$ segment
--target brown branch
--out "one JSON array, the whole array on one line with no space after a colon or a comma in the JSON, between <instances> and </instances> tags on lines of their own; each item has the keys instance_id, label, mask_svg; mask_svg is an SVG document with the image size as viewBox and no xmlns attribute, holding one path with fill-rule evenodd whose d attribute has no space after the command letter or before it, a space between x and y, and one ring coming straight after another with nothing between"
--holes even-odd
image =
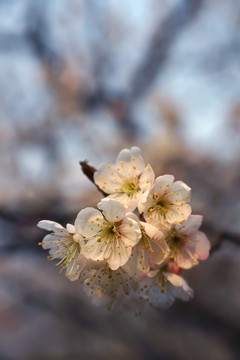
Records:
<instances>
[{"instance_id":1,"label":"brown branch","mask_svg":"<svg viewBox=\"0 0 240 360\"><path fill-rule=\"evenodd\" d=\"M97 170L92 166L88 165L88 163L85 159L85 161L80 161L79 163L81 167L82 172L87 176L87 177L97 188L104 196L105 196L109 195L106 193L95 184L94 179L94 174Z\"/></svg>"}]
</instances>

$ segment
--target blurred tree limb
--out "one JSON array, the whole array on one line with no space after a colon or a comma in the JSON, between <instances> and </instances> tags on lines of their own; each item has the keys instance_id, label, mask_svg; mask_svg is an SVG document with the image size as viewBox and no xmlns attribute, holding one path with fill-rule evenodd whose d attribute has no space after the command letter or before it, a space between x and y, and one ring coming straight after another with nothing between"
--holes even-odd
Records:
<instances>
[{"instance_id":1,"label":"blurred tree limb","mask_svg":"<svg viewBox=\"0 0 240 360\"><path fill-rule=\"evenodd\" d=\"M76 93L71 95L78 106L78 110L84 109L90 112L94 107L101 106L105 106L111 111L118 124L125 132L128 137L134 136L137 132L137 124L133 120L133 107L135 102L148 91L159 74L168 57L175 40L194 18L202 8L205 0L182 0L173 8L163 21L159 21L150 38L148 47L139 64L133 72L128 91L124 92L114 92L110 89L106 89L103 77L105 72L99 72L102 74L98 80L96 89L92 92L87 89L83 92L76 87ZM49 26L47 20L47 7L35 3L30 5L26 12L27 26L25 31L21 36L15 37L15 42L19 42L20 47L24 42L29 43L36 57L42 62L42 66L47 69L49 80L49 84L55 89L56 93L65 93L66 97L66 102L64 102L62 96L59 97L59 106L63 107L68 105L69 96L67 87L63 89L66 84L62 84L59 80L60 76L66 65L66 60L55 50L49 40ZM96 46L94 58L103 58L106 63L110 54L108 47L104 53L98 54L99 50L99 46ZM9 35L7 34L1 37L1 48L7 49L9 45ZM90 11L91 16L97 17L99 12L91 13ZM95 66L99 66L99 61L97 61ZM157 11L161 12L161 6ZM100 20L100 24L104 23Z\"/></svg>"},{"instance_id":2,"label":"blurred tree limb","mask_svg":"<svg viewBox=\"0 0 240 360\"><path fill-rule=\"evenodd\" d=\"M147 91L154 81L165 62L169 54L169 52L175 40L185 28L193 19L202 7L204 0L183 0L176 6L165 20L159 23L153 35L146 53L142 60L142 61L138 68L135 72L132 79L131 90L131 94L133 98L137 98L143 95Z\"/></svg>"}]
</instances>

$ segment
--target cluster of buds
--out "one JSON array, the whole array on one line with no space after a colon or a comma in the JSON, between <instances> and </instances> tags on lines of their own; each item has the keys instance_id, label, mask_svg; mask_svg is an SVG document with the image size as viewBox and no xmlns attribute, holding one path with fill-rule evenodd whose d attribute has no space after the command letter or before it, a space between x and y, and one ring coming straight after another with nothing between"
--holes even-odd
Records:
<instances>
[{"instance_id":1,"label":"cluster of buds","mask_svg":"<svg viewBox=\"0 0 240 360\"><path fill-rule=\"evenodd\" d=\"M145 165L139 148L133 146L130 150L124 149L119 153L115 164L102 164L94 173L93 179L96 185L105 196L97 205L98 210L89 206L78 213L74 225L67 224L66 229L56 222L45 220L39 222L38 226L52 233L46 235L40 245L49 252L49 260L58 259L61 270L65 270L67 278L72 281L78 281L85 293L91 297L93 303L98 306L105 306L109 309L119 308L133 308L135 312L140 312L145 304L157 308L168 308L177 298L186 301L193 297L193 291L184 278L180 276L182 269L189 269L208 258L210 247L209 241L204 233L199 230L203 217L199 215L191 215L190 196L191 188L181 181L174 181L174 175L163 175L156 178L150 165Z\"/></svg>"}]
</instances>

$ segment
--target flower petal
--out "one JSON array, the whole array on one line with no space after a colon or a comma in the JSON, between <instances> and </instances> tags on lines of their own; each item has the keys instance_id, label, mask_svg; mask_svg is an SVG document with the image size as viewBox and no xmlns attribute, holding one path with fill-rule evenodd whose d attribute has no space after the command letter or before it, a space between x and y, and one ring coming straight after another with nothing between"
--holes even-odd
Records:
<instances>
[{"instance_id":1,"label":"flower petal","mask_svg":"<svg viewBox=\"0 0 240 360\"><path fill-rule=\"evenodd\" d=\"M128 204L131 198L130 199L128 195L126 194L128 193L120 192L115 192L117 193L113 193L108 196L108 198L114 199L121 203L126 209L128 206Z\"/></svg>"},{"instance_id":2,"label":"flower petal","mask_svg":"<svg viewBox=\"0 0 240 360\"><path fill-rule=\"evenodd\" d=\"M148 223L144 222L141 221L140 223L144 230L148 236L150 238L155 240L156 241L161 241L163 238L163 233L156 227Z\"/></svg>"},{"instance_id":3,"label":"flower petal","mask_svg":"<svg viewBox=\"0 0 240 360\"><path fill-rule=\"evenodd\" d=\"M144 169L145 165L144 161L141 155L141 150L137 147L135 146L130 149L131 150L125 149L121 150L118 156L116 161L116 165L121 165L123 161L123 163L132 163L138 170L140 173Z\"/></svg>"},{"instance_id":4,"label":"flower petal","mask_svg":"<svg viewBox=\"0 0 240 360\"><path fill-rule=\"evenodd\" d=\"M116 167L117 171L126 178L129 178L138 176L143 170L145 166L144 160L143 159L140 154L140 149L136 147L132 147L130 150L126 149L123 149L119 154L116 161Z\"/></svg>"},{"instance_id":5,"label":"flower petal","mask_svg":"<svg viewBox=\"0 0 240 360\"><path fill-rule=\"evenodd\" d=\"M173 294L170 293L172 292L167 291L161 292L161 288L158 284L155 279L151 279L149 278L142 281L139 286L141 298L142 296L149 304L155 308L158 308L165 309L172 305L175 299L174 298Z\"/></svg>"},{"instance_id":6,"label":"flower petal","mask_svg":"<svg viewBox=\"0 0 240 360\"><path fill-rule=\"evenodd\" d=\"M131 247L137 244L141 238L142 235L138 222L134 220L132 216L130 217L129 218L128 216L124 218L121 224L118 229L123 241L126 246L131 246Z\"/></svg>"},{"instance_id":7,"label":"flower petal","mask_svg":"<svg viewBox=\"0 0 240 360\"><path fill-rule=\"evenodd\" d=\"M197 265L198 264L197 257L194 256L194 251L190 250L192 249L187 249L185 246L182 250L179 249L177 254L174 254L174 260L177 265L178 266L183 269L189 269Z\"/></svg>"},{"instance_id":8,"label":"flower petal","mask_svg":"<svg viewBox=\"0 0 240 360\"><path fill-rule=\"evenodd\" d=\"M76 231L75 226L71 224L67 224L66 227L68 232L72 234L74 234Z\"/></svg>"},{"instance_id":9,"label":"flower petal","mask_svg":"<svg viewBox=\"0 0 240 360\"><path fill-rule=\"evenodd\" d=\"M182 234L184 235L189 234L189 235L193 232L197 231L200 227L202 223L203 216L199 215L190 215L187 220L183 222L180 224L176 224L175 226L177 231Z\"/></svg>"},{"instance_id":10,"label":"flower petal","mask_svg":"<svg viewBox=\"0 0 240 360\"><path fill-rule=\"evenodd\" d=\"M192 241L196 243L195 252L195 254L199 260L205 260L208 258L211 245L207 237L204 233L200 231L196 231L188 238L192 240Z\"/></svg>"},{"instance_id":11,"label":"flower petal","mask_svg":"<svg viewBox=\"0 0 240 360\"><path fill-rule=\"evenodd\" d=\"M166 174L167 175L160 176L156 178L153 189L153 193L157 192L156 193L160 196L162 196L166 193L165 192L169 190L169 189L172 185L174 180L174 177L175 176Z\"/></svg>"},{"instance_id":12,"label":"flower petal","mask_svg":"<svg viewBox=\"0 0 240 360\"><path fill-rule=\"evenodd\" d=\"M126 213L126 210L124 206L118 201L114 199L108 198L104 198L102 201L97 204L98 208L103 211L103 214L110 223L114 223L119 221L122 220Z\"/></svg>"},{"instance_id":13,"label":"flower petal","mask_svg":"<svg viewBox=\"0 0 240 360\"><path fill-rule=\"evenodd\" d=\"M95 184L99 186L99 188L103 190L105 193L110 194L116 192L120 192L121 190L122 185L123 181L120 175L116 170L115 165L105 164L105 163L100 165L98 169L94 174L94 180Z\"/></svg>"},{"instance_id":14,"label":"flower petal","mask_svg":"<svg viewBox=\"0 0 240 360\"><path fill-rule=\"evenodd\" d=\"M178 298L184 301L188 301L189 299L193 297L193 291L186 281L187 280L183 279L181 276L171 273L165 272L163 273L166 278L173 286L171 289L172 294L177 298Z\"/></svg>"},{"instance_id":15,"label":"flower petal","mask_svg":"<svg viewBox=\"0 0 240 360\"><path fill-rule=\"evenodd\" d=\"M126 246L121 239L118 238L113 241L113 248L111 254L108 259L108 263L110 268L113 270L115 270L127 263L128 260L131 254L131 252L132 248L130 246Z\"/></svg>"},{"instance_id":16,"label":"flower petal","mask_svg":"<svg viewBox=\"0 0 240 360\"><path fill-rule=\"evenodd\" d=\"M90 237L94 235L99 232L99 228L103 221L103 217L100 211L96 209L89 207L87 207L79 212L75 221L75 227L78 234L79 232L82 236L86 237Z\"/></svg>"},{"instance_id":17,"label":"flower petal","mask_svg":"<svg viewBox=\"0 0 240 360\"><path fill-rule=\"evenodd\" d=\"M180 205L179 204L182 202L187 203L190 201L191 189L188 185L181 181L177 181L175 182L174 182L169 191L168 198L172 203Z\"/></svg>"},{"instance_id":18,"label":"flower petal","mask_svg":"<svg viewBox=\"0 0 240 360\"><path fill-rule=\"evenodd\" d=\"M98 241L98 238L94 237L89 239L87 243L83 246L81 252L87 259L91 259L96 261L100 261L108 259L108 258L111 254L112 250L112 238L108 237L101 239L101 241Z\"/></svg>"},{"instance_id":19,"label":"flower petal","mask_svg":"<svg viewBox=\"0 0 240 360\"><path fill-rule=\"evenodd\" d=\"M65 234L67 231L62 225L56 222L48 220L40 220L37 225L38 227L46 230L56 232L56 233L63 232L60 230L63 230Z\"/></svg>"},{"instance_id":20,"label":"flower petal","mask_svg":"<svg viewBox=\"0 0 240 360\"><path fill-rule=\"evenodd\" d=\"M165 277L172 285L177 287L182 286L183 286L184 282L184 279L180 276L173 273L165 272L163 272L163 273Z\"/></svg>"},{"instance_id":21,"label":"flower petal","mask_svg":"<svg viewBox=\"0 0 240 360\"><path fill-rule=\"evenodd\" d=\"M184 204L179 206L171 205L169 206L169 210L166 215L166 221L170 224L172 224L179 221L183 221L187 219L190 215L192 210L190 205L188 204Z\"/></svg>"}]
</instances>

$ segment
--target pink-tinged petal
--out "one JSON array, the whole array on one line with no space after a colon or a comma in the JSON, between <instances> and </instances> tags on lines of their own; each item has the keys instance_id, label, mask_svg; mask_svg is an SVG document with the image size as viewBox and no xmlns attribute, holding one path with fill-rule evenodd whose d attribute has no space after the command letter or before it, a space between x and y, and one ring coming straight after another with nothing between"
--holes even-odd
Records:
<instances>
[{"instance_id":1,"label":"pink-tinged petal","mask_svg":"<svg viewBox=\"0 0 240 360\"><path fill-rule=\"evenodd\" d=\"M180 224L176 224L176 227L175 225L177 232L178 232L184 235L188 234L189 235L194 232L198 230L202 224L203 216L199 215L190 215L186 221L184 221Z\"/></svg>"},{"instance_id":2,"label":"pink-tinged petal","mask_svg":"<svg viewBox=\"0 0 240 360\"><path fill-rule=\"evenodd\" d=\"M50 231L56 232L57 233L62 232L67 233L67 230L60 224L56 222L48 220L43 220L39 222L38 222L37 226L40 228Z\"/></svg>"},{"instance_id":3,"label":"pink-tinged petal","mask_svg":"<svg viewBox=\"0 0 240 360\"><path fill-rule=\"evenodd\" d=\"M172 175L167 175L169 174L161 176L160 176L156 178L153 189L153 193L155 193L156 192L160 197L164 195L170 189L172 185L174 180L174 176Z\"/></svg>"},{"instance_id":4,"label":"pink-tinged petal","mask_svg":"<svg viewBox=\"0 0 240 360\"><path fill-rule=\"evenodd\" d=\"M192 249L187 249L186 246L182 249L179 249L177 254L174 254L174 260L179 267L183 269L189 269L197 265L199 263L191 250Z\"/></svg>"},{"instance_id":5,"label":"pink-tinged petal","mask_svg":"<svg viewBox=\"0 0 240 360\"><path fill-rule=\"evenodd\" d=\"M98 169L94 174L94 180L95 184L99 186L105 193L110 194L112 193L121 191L122 183L123 181L121 177L115 168L115 165L105 164L101 164Z\"/></svg>"},{"instance_id":6,"label":"pink-tinged petal","mask_svg":"<svg viewBox=\"0 0 240 360\"><path fill-rule=\"evenodd\" d=\"M126 213L126 210L124 206L118 201L114 199L108 198L104 198L101 202L97 204L98 208L103 211L103 214L107 220L111 223L114 223L119 221L123 219Z\"/></svg>"},{"instance_id":7,"label":"pink-tinged petal","mask_svg":"<svg viewBox=\"0 0 240 360\"><path fill-rule=\"evenodd\" d=\"M139 180L139 185L140 187L144 192L148 190L153 186L155 175L151 166L148 164L144 169L141 174Z\"/></svg>"},{"instance_id":8,"label":"pink-tinged petal","mask_svg":"<svg viewBox=\"0 0 240 360\"><path fill-rule=\"evenodd\" d=\"M87 238L92 236L99 232L101 224L103 223L103 217L100 211L96 209L89 207L80 211L75 221L75 225L76 231L82 235L82 236L87 237Z\"/></svg>"},{"instance_id":9,"label":"pink-tinged petal","mask_svg":"<svg viewBox=\"0 0 240 360\"><path fill-rule=\"evenodd\" d=\"M133 249L129 246L126 246L121 239L117 238L118 239L114 239L113 244L113 248L111 254L108 259L108 263L110 268L113 270L117 270L120 266L122 266L126 264L131 254L131 249Z\"/></svg>"},{"instance_id":10,"label":"pink-tinged petal","mask_svg":"<svg viewBox=\"0 0 240 360\"><path fill-rule=\"evenodd\" d=\"M89 239L87 243L82 247L81 254L85 256L87 259L91 259L95 261L100 261L108 259L108 258L111 254L112 250L112 238L110 238L106 237L100 240L99 242L97 237L92 237L94 238Z\"/></svg>"},{"instance_id":11,"label":"pink-tinged petal","mask_svg":"<svg viewBox=\"0 0 240 360\"><path fill-rule=\"evenodd\" d=\"M205 260L208 258L211 245L207 237L204 233L200 231L197 231L193 233L189 238L192 242L196 244L195 250L195 254L199 260Z\"/></svg>"},{"instance_id":12,"label":"pink-tinged petal","mask_svg":"<svg viewBox=\"0 0 240 360\"><path fill-rule=\"evenodd\" d=\"M156 268L156 265L160 265L162 264L168 259L170 252L169 248L165 240L161 240L161 242L159 242L149 239L150 246L151 250L152 250L150 254L149 253L150 264L152 268Z\"/></svg>"},{"instance_id":13,"label":"pink-tinged petal","mask_svg":"<svg viewBox=\"0 0 240 360\"><path fill-rule=\"evenodd\" d=\"M122 222L118 229L118 230L121 235L123 241L126 246L130 246L130 247L134 246L138 243L141 238L142 235L138 222L132 219L134 218L131 217L125 217Z\"/></svg>"},{"instance_id":14,"label":"pink-tinged petal","mask_svg":"<svg viewBox=\"0 0 240 360\"><path fill-rule=\"evenodd\" d=\"M168 261L167 266L167 272L173 273L177 275L179 275L181 272L181 268L173 261Z\"/></svg>"}]
</instances>

